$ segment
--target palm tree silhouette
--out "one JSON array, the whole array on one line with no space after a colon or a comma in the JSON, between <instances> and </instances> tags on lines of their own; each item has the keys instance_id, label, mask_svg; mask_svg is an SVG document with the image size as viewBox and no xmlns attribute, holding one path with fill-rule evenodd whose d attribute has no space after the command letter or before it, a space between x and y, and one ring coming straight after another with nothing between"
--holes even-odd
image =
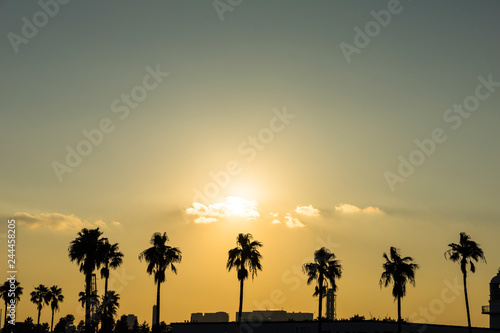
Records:
<instances>
[{"instance_id":1,"label":"palm tree silhouette","mask_svg":"<svg viewBox=\"0 0 500 333\"><path fill-rule=\"evenodd\" d=\"M37 324L39 326L40 322L41 311L44 305L48 305L49 303L49 290L45 285L41 284L37 287L35 287L34 292L33 290L30 294L31 298L30 301L35 304L37 305L38 315Z\"/></svg>"},{"instance_id":2,"label":"palm tree silhouette","mask_svg":"<svg viewBox=\"0 0 500 333\"><path fill-rule=\"evenodd\" d=\"M100 237L102 233L99 228L93 229L84 228L79 232L77 237L71 242L68 249L69 253L69 257L72 262L75 261L80 265L80 271L84 273L85 277L85 289L86 287L85 295L87 298L85 304L85 333L91 333L91 311L90 307L91 303L90 298L92 277L93 271L101 267L102 261L102 241Z\"/></svg>"},{"instance_id":3,"label":"palm tree silhouette","mask_svg":"<svg viewBox=\"0 0 500 333\"><path fill-rule=\"evenodd\" d=\"M62 289L60 288L56 285L55 285L51 287L50 288L48 292L48 296L47 296L49 300L52 312L51 321L51 332L53 332L54 312L59 309L59 302L63 302L64 298L62 294Z\"/></svg>"},{"instance_id":4,"label":"palm tree silhouette","mask_svg":"<svg viewBox=\"0 0 500 333\"><path fill-rule=\"evenodd\" d=\"M99 306L100 302L99 298L100 298L96 291L92 291L91 293L90 300L90 304L94 304L97 306ZM87 299L85 291L81 291L78 295L79 297L78 302L80 302L82 306L82 308L85 307L85 306Z\"/></svg>"},{"instance_id":5,"label":"palm tree silhouette","mask_svg":"<svg viewBox=\"0 0 500 333\"><path fill-rule=\"evenodd\" d=\"M106 313L111 318L116 315L119 305L120 295L118 294L114 291L108 291L107 299L108 301L107 302L103 302L101 306L101 312Z\"/></svg>"},{"instance_id":6,"label":"palm tree silhouette","mask_svg":"<svg viewBox=\"0 0 500 333\"><path fill-rule=\"evenodd\" d=\"M104 301L108 290L108 283L110 268L115 269L119 267L123 262L123 253L119 251L118 243L110 244L107 238L102 238L102 262L103 266L100 271L101 277L105 279L105 284Z\"/></svg>"},{"instance_id":7,"label":"palm tree silhouette","mask_svg":"<svg viewBox=\"0 0 500 333\"><path fill-rule=\"evenodd\" d=\"M10 290L10 286L11 282L10 281L6 281L1 285L0 286L0 298L4 300L5 304L4 321L4 327L6 327L7 321L7 307L13 297L11 297L12 295ZM20 286L20 282L16 280L13 284L15 285L14 290L14 299L16 302L20 301L20 297L23 293L24 288Z\"/></svg>"},{"instance_id":8,"label":"palm tree silhouette","mask_svg":"<svg viewBox=\"0 0 500 333\"><path fill-rule=\"evenodd\" d=\"M386 262L382 265L384 270L379 281L380 287L387 287L392 283L393 285L392 294L398 303L398 332L401 332L401 326L402 322L401 313L401 300L406 294L406 283L409 282L415 287L415 271L419 268L418 264L414 263L414 259L411 257L406 257L402 258L397 248L391 246L390 251L390 257L385 253L382 255Z\"/></svg>"},{"instance_id":9,"label":"palm tree silhouette","mask_svg":"<svg viewBox=\"0 0 500 333\"><path fill-rule=\"evenodd\" d=\"M486 263L486 260L483 251L477 243L471 240L470 236L464 232L460 232L460 240L458 244L454 243L449 244L450 249L445 252L445 258L454 262L459 262L463 276L464 291L468 324L469 332L472 332L468 297L467 288L467 265L470 265L470 270L473 274L475 271L475 266L473 261L477 262L481 260Z\"/></svg>"},{"instance_id":10,"label":"palm tree silhouette","mask_svg":"<svg viewBox=\"0 0 500 333\"><path fill-rule=\"evenodd\" d=\"M252 279L256 276L258 270L262 270L262 266L260 262L262 258L258 248L263 246L261 242L257 241L252 241L253 237L250 233L244 234L241 233L237 236L236 247L228 251L228 258L226 266L229 272L234 267L237 271L237 277L240 282L239 310L238 313L238 330L241 331L241 327L243 298L243 294L244 280L248 278L249 270L252 274Z\"/></svg>"},{"instance_id":11,"label":"palm tree silhouette","mask_svg":"<svg viewBox=\"0 0 500 333\"><path fill-rule=\"evenodd\" d=\"M147 273L150 275L154 275L154 280L157 285L156 323L152 323L155 327L155 331L158 330L160 321L160 289L161 283L165 282L165 270L170 266L173 273L177 274L176 266L173 263L180 263L182 259L181 252L178 248L166 245L166 242L169 241L167 234L157 232L152 235L150 241L151 247L140 253L139 258L140 261L145 260L148 265L147 268Z\"/></svg>"},{"instance_id":12,"label":"palm tree silhouette","mask_svg":"<svg viewBox=\"0 0 500 333\"><path fill-rule=\"evenodd\" d=\"M334 281L342 276L342 267L339 261L334 258L336 258L335 254L325 247L323 247L314 252L314 262L303 264L303 270L308 276L307 285L311 284L314 281L318 281L313 296L319 296L318 322L319 320L318 328L318 332L321 332L322 308L322 300L329 285L335 293L337 289L336 281Z\"/></svg>"},{"instance_id":13,"label":"palm tree silhouette","mask_svg":"<svg viewBox=\"0 0 500 333\"><path fill-rule=\"evenodd\" d=\"M102 238L102 262L103 266L100 271L101 277L105 279L105 284L103 300L104 305L108 302L107 298L108 292L108 282L110 271L110 267L114 269L120 266L123 262L123 253L119 252L118 243L110 244L107 238ZM111 322L108 320L104 320L102 325L102 329L104 333L111 332L112 328L108 326ZM108 308L105 305L102 310L103 317L106 318L110 315L106 312Z\"/></svg>"}]
</instances>

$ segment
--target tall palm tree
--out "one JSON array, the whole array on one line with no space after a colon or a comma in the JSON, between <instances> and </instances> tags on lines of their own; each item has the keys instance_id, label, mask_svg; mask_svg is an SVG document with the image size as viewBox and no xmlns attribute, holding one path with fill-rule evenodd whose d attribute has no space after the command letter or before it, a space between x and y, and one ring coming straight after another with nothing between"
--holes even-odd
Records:
<instances>
[{"instance_id":1,"label":"tall palm tree","mask_svg":"<svg viewBox=\"0 0 500 333\"><path fill-rule=\"evenodd\" d=\"M150 239L150 243L152 246L143 251L139 255L139 261L145 260L147 264L147 273L150 275L154 275L154 280L157 285L156 316L156 321L153 325L157 331L160 321L160 289L161 283L165 282L165 270L169 267L176 275L177 273L175 263L180 263L182 259L181 252L177 247L172 247L165 244L169 241L167 234L163 233L155 232Z\"/></svg>"},{"instance_id":2,"label":"tall palm tree","mask_svg":"<svg viewBox=\"0 0 500 333\"><path fill-rule=\"evenodd\" d=\"M35 287L34 292L33 290L30 294L31 298L30 301L35 304L37 305L38 315L37 324L39 326L40 322L41 311L44 305L48 305L49 303L49 290L45 285L41 284L37 287Z\"/></svg>"},{"instance_id":3,"label":"tall palm tree","mask_svg":"<svg viewBox=\"0 0 500 333\"><path fill-rule=\"evenodd\" d=\"M318 281L313 296L319 296L318 322L319 320L318 331L321 332L322 308L322 300L329 286L333 291L335 293L337 289L336 281L334 281L342 276L342 266L339 261L334 258L336 258L335 254L325 247L323 247L314 252L314 262L303 264L303 270L308 276L307 285L311 284L314 281Z\"/></svg>"},{"instance_id":4,"label":"tall palm tree","mask_svg":"<svg viewBox=\"0 0 500 333\"><path fill-rule=\"evenodd\" d=\"M238 314L238 328L241 332L241 328L243 297L244 280L247 279L250 271L252 275L252 280L257 274L258 270L262 270L261 260L262 258L258 248L263 246L261 242L257 241L252 241L253 237L250 233L244 234L240 233L237 237L236 242L237 246L234 248L228 251L228 258L226 268L230 271L234 268L237 272L237 277L240 282L239 309Z\"/></svg>"},{"instance_id":5,"label":"tall palm tree","mask_svg":"<svg viewBox=\"0 0 500 333\"><path fill-rule=\"evenodd\" d=\"M386 262L382 265L384 270L379 281L380 286L388 287L391 283L393 284L392 295L398 303L398 332L401 332L402 317L401 316L401 300L406 294L406 285L408 281L415 287L415 271L419 269L419 265L415 263L413 258L408 256L402 258L397 248L391 246L390 251L390 257L385 253L382 255Z\"/></svg>"},{"instance_id":6,"label":"tall palm tree","mask_svg":"<svg viewBox=\"0 0 500 333\"><path fill-rule=\"evenodd\" d=\"M0 298L4 300L5 304L4 321L4 327L6 327L7 321L7 307L10 302L10 301L13 297L16 302L20 301L20 297L23 293L24 288L20 286L20 282L16 281L13 283L15 287L14 288L14 296L10 290L10 288L11 282L8 280L3 283L0 287Z\"/></svg>"},{"instance_id":7,"label":"tall palm tree","mask_svg":"<svg viewBox=\"0 0 500 333\"><path fill-rule=\"evenodd\" d=\"M50 304L52 312L51 321L51 332L53 332L54 312L59 309L59 303L64 301L64 297L62 294L62 289L57 286L58 285L54 285L49 289L48 293L48 297Z\"/></svg>"},{"instance_id":8,"label":"tall palm tree","mask_svg":"<svg viewBox=\"0 0 500 333\"><path fill-rule=\"evenodd\" d=\"M477 262L480 260L486 263L486 260L483 251L477 243L471 240L470 236L461 231L460 236L459 244L453 243L448 244L449 248L445 253L445 258L454 262L459 262L463 276L463 282L467 316L469 332L472 332L468 297L467 288L467 266L470 265L470 270L473 274L475 271L475 266L473 261Z\"/></svg>"},{"instance_id":9,"label":"tall palm tree","mask_svg":"<svg viewBox=\"0 0 500 333\"><path fill-rule=\"evenodd\" d=\"M86 289L85 294L86 298L85 307L85 333L91 333L92 328L91 307L91 300L90 302L91 291L92 275L95 270L100 268L102 261L102 243L100 237L103 233L98 229L100 228L92 229L83 228L78 234L78 235L70 244L68 249L69 253L69 257L72 262L75 261L80 265L80 270L85 276L85 285Z\"/></svg>"},{"instance_id":10,"label":"tall palm tree","mask_svg":"<svg viewBox=\"0 0 500 333\"><path fill-rule=\"evenodd\" d=\"M123 253L119 251L118 243L113 244L109 243L108 238L102 238L102 262L103 266L100 271L101 277L105 279L104 302L108 291L108 281L110 272L110 268L115 269L119 267L123 262Z\"/></svg>"}]
</instances>

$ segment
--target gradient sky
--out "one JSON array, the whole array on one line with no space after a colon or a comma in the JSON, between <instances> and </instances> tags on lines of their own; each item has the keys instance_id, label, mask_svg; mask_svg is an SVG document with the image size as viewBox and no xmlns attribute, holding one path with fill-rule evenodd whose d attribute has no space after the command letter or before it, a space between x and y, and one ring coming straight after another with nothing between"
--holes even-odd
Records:
<instances>
[{"instance_id":1,"label":"gradient sky","mask_svg":"<svg viewBox=\"0 0 500 333\"><path fill-rule=\"evenodd\" d=\"M154 231L165 232L184 255L176 276L170 273L162 290L162 321L186 321L192 312L228 311L232 321L238 306L238 284L235 272L226 272L227 253L239 232L250 233L263 244L263 271L245 286L244 310L270 308L317 313L317 300L311 296L315 287L307 286L300 268L321 245L331 248L342 262L345 271L338 283L338 316L396 317L396 307L389 289L379 289L383 252L395 245L419 263L416 288L410 287L402 305L404 318L431 306L432 318L415 315L415 321L462 325L467 324L462 291L453 302L447 284L461 278L459 265L444 260L443 253L465 231L483 247L488 263L479 265L468 281L473 325L488 326L488 317L479 312L488 301L490 280L500 266L499 150L500 86L481 87L480 77L500 82L499 1L401 1L395 8L386 1L244 1L219 16L212 2L70 1L44 23L38 2L4 0L0 2L0 157L0 220L15 217L18 222L17 246L18 278L25 290L18 307L18 320L36 316L36 306L29 302L29 294L37 284L60 285L66 298L56 319L69 313L84 318L76 297L85 280L67 254L68 245L82 227L100 226L111 242L118 242L125 256L123 266L112 275L112 286L121 296L119 314L136 314L140 321L151 321L151 309L156 299L154 281L138 258ZM66 165L67 146L74 150L87 139L81 131L93 131L103 122L113 129L69 172L56 176L54 162ZM401 157L423 163L391 188L386 178L387 171L397 175ZM143 79L156 69L169 75L145 81L151 89L139 104L128 107L122 96L143 92ZM356 27L364 31L367 23L372 36L347 60L340 46L342 42L355 46ZM415 139L426 143L436 129L447 139L426 156L419 152ZM23 25L36 19L40 21L38 31L13 48L12 35L23 36ZM475 112L446 111L456 105L474 101L477 88L483 97ZM398 11L383 28L376 24L372 11L387 10L388 6ZM51 321L49 308L42 310L42 321ZM276 116L286 112L290 118L280 122ZM234 173L228 177L221 175L228 167ZM218 175L221 186L215 184L212 175ZM206 197L195 196L198 189ZM6 258L0 268L6 271ZM104 284L97 282L100 294Z\"/></svg>"}]
</instances>

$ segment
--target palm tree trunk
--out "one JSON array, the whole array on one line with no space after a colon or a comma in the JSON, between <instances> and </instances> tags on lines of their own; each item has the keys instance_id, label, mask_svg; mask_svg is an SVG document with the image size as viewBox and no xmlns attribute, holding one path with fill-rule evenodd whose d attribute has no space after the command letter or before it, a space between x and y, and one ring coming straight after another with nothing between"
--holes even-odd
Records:
<instances>
[{"instance_id":1,"label":"palm tree trunk","mask_svg":"<svg viewBox=\"0 0 500 333\"><path fill-rule=\"evenodd\" d=\"M158 327L157 327L159 330L160 318L160 287L161 283L159 282L158 281L157 288L157 300L156 317L156 325L158 325Z\"/></svg>"},{"instance_id":2,"label":"palm tree trunk","mask_svg":"<svg viewBox=\"0 0 500 333\"><path fill-rule=\"evenodd\" d=\"M240 281L240 290L239 301L238 320L238 332L242 333L241 332L241 327L242 315L243 297L243 293L244 281L242 278Z\"/></svg>"},{"instance_id":3,"label":"palm tree trunk","mask_svg":"<svg viewBox=\"0 0 500 333\"><path fill-rule=\"evenodd\" d=\"M398 302L398 333L401 333L402 331L401 326L402 322L401 313L401 298L399 295L397 300Z\"/></svg>"},{"instance_id":4,"label":"palm tree trunk","mask_svg":"<svg viewBox=\"0 0 500 333\"><path fill-rule=\"evenodd\" d=\"M466 274L463 274L464 293L465 297L466 308L468 323L469 333L472 333L471 325L470 312L469 306L467 289L466 280Z\"/></svg>"},{"instance_id":5,"label":"palm tree trunk","mask_svg":"<svg viewBox=\"0 0 500 333\"><path fill-rule=\"evenodd\" d=\"M92 277L91 273L87 273L89 274L86 274L86 289L85 316L85 333L91 333L91 317L90 312L91 312L90 308L91 304L91 296L90 298Z\"/></svg>"},{"instance_id":6,"label":"palm tree trunk","mask_svg":"<svg viewBox=\"0 0 500 333\"><path fill-rule=\"evenodd\" d=\"M52 309L51 325L51 332L53 332L53 328L54 314L54 309Z\"/></svg>"},{"instance_id":7,"label":"palm tree trunk","mask_svg":"<svg viewBox=\"0 0 500 333\"><path fill-rule=\"evenodd\" d=\"M320 276L319 279L318 283L319 285L319 301L318 320L318 333L321 333L322 331L322 306L323 292L322 294L323 288L323 276Z\"/></svg>"},{"instance_id":8,"label":"palm tree trunk","mask_svg":"<svg viewBox=\"0 0 500 333\"><path fill-rule=\"evenodd\" d=\"M6 300L5 302L5 306L4 321L4 327L6 327L7 321L6 323L7 311L7 306L8 304Z\"/></svg>"},{"instance_id":9,"label":"palm tree trunk","mask_svg":"<svg viewBox=\"0 0 500 333\"><path fill-rule=\"evenodd\" d=\"M41 308L39 309L38 310L38 314L37 325L39 325L40 321L41 312Z\"/></svg>"}]
</instances>

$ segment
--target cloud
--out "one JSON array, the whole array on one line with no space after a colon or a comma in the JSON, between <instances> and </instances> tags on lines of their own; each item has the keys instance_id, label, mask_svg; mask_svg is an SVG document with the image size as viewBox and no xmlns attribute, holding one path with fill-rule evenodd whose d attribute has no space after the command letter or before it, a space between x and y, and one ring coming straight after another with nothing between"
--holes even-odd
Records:
<instances>
[{"instance_id":1,"label":"cloud","mask_svg":"<svg viewBox=\"0 0 500 333\"><path fill-rule=\"evenodd\" d=\"M217 219L213 217L208 217L202 216L195 219L195 223L203 224L207 224L212 223L217 221Z\"/></svg>"},{"instance_id":2,"label":"cloud","mask_svg":"<svg viewBox=\"0 0 500 333\"><path fill-rule=\"evenodd\" d=\"M278 217L279 213L271 213L273 212L269 213L272 217Z\"/></svg>"},{"instance_id":3,"label":"cloud","mask_svg":"<svg viewBox=\"0 0 500 333\"><path fill-rule=\"evenodd\" d=\"M241 217L246 218L249 220L254 220L261 216L258 211L258 203L255 201L251 201L238 197L231 196L227 197L225 202L222 202L205 205L198 202L194 202L191 207L187 208L185 212L189 215L198 216L198 218L194 221L197 223L212 223L218 221L218 219L226 217ZM203 217L203 219L199 218Z\"/></svg>"},{"instance_id":4,"label":"cloud","mask_svg":"<svg viewBox=\"0 0 500 333\"><path fill-rule=\"evenodd\" d=\"M14 218L19 225L24 225L30 229L45 229L61 231L66 230L79 230L83 228L97 228L95 227L108 228L107 224L103 220L98 220L92 223L87 221L84 221L73 215L67 215L56 213L49 213L35 214L35 215L24 212L19 212L14 215ZM115 221L113 225L117 226L121 223Z\"/></svg>"},{"instance_id":5,"label":"cloud","mask_svg":"<svg viewBox=\"0 0 500 333\"><path fill-rule=\"evenodd\" d=\"M296 213L306 216L319 216L320 212L318 209L312 207L314 206L310 205L308 206L297 206L297 208L295 210Z\"/></svg>"},{"instance_id":6,"label":"cloud","mask_svg":"<svg viewBox=\"0 0 500 333\"><path fill-rule=\"evenodd\" d=\"M271 222L273 224L281 224L281 221L276 219Z\"/></svg>"},{"instance_id":7,"label":"cloud","mask_svg":"<svg viewBox=\"0 0 500 333\"><path fill-rule=\"evenodd\" d=\"M290 228L301 228L306 226L301 222L301 221L296 218L293 217L289 214L288 213L285 217L286 222L286 226Z\"/></svg>"},{"instance_id":8,"label":"cloud","mask_svg":"<svg viewBox=\"0 0 500 333\"><path fill-rule=\"evenodd\" d=\"M377 214L382 214L382 212L378 207L374 207L370 206L363 209L360 208L356 206L344 203L342 203L334 208L338 212L346 214L358 213Z\"/></svg>"}]
</instances>

